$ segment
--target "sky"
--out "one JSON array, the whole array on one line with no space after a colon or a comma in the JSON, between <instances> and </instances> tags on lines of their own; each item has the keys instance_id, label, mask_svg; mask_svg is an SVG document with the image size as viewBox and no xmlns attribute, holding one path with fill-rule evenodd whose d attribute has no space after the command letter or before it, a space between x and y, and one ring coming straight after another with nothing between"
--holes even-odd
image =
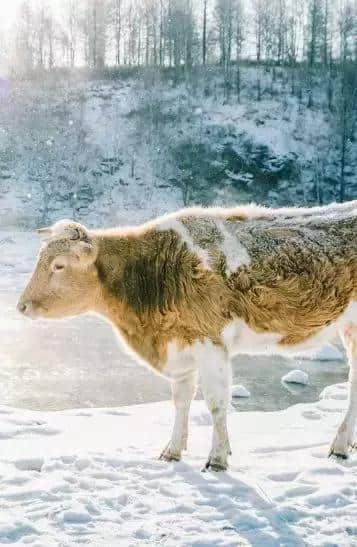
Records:
<instances>
[{"instance_id":1,"label":"sky","mask_svg":"<svg viewBox=\"0 0 357 547\"><path fill-rule=\"evenodd\" d=\"M15 22L16 17L19 7L21 4L22 0L0 0L0 28L5 29L10 29ZM31 0L31 5L34 6L37 4L38 0ZM55 3L54 0L51 0L51 4ZM63 3L63 0L60 0L60 3Z\"/></svg>"},{"instance_id":2,"label":"sky","mask_svg":"<svg viewBox=\"0 0 357 547\"><path fill-rule=\"evenodd\" d=\"M15 19L17 10L20 4L21 0L0 0L0 24L2 28L7 28L11 26Z\"/></svg>"}]
</instances>

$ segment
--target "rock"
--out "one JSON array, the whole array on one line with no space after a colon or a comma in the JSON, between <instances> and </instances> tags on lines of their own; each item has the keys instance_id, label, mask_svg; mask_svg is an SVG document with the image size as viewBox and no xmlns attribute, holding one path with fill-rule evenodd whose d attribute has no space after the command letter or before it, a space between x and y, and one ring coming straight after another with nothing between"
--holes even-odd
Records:
<instances>
[{"instance_id":1,"label":"rock","mask_svg":"<svg viewBox=\"0 0 357 547\"><path fill-rule=\"evenodd\" d=\"M250 396L250 392L242 385L234 385L232 388L232 397L235 398L249 398Z\"/></svg>"},{"instance_id":2,"label":"rock","mask_svg":"<svg viewBox=\"0 0 357 547\"><path fill-rule=\"evenodd\" d=\"M331 344L328 344L322 347L315 350L306 351L298 354L298 357L301 359L311 360L328 361L343 361L344 357L341 351L337 348Z\"/></svg>"},{"instance_id":3,"label":"rock","mask_svg":"<svg viewBox=\"0 0 357 547\"><path fill-rule=\"evenodd\" d=\"M307 373L301 370L296 369L298 370L293 370L284 376L283 375L282 381L288 383L293 383L297 384L306 385L309 383L309 378Z\"/></svg>"}]
</instances>

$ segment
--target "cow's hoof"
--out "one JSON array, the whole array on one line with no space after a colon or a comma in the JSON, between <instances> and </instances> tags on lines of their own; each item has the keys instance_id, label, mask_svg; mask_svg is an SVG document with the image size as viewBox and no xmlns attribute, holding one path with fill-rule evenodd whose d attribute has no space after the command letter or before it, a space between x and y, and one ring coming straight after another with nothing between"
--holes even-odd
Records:
<instances>
[{"instance_id":1,"label":"cow's hoof","mask_svg":"<svg viewBox=\"0 0 357 547\"><path fill-rule=\"evenodd\" d=\"M348 454L335 452L335 451L330 450L329 454L328 455L329 459L332 456L336 457L336 458L345 460L348 459Z\"/></svg>"},{"instance_id":2,"label":"cow's hoof","mask_svg":"<svg viewBox=\"0 0 357 547\"><path fill-rule=\"evenodd\" d=\"M159 460L164 461L170 462L171 461L180 461L181 459L181 455L173 453L169 450L164 450L159 457Z\"/></svg>"},{"instance_id":3,"label":"cow's hoof","mask_svg":"<svg viewBox=\"0 0 357 547\"><path fill-rule=\"evenodd\" d=\"M337 439L335 439L330 448L328 453L328 457L335 456L336 458L343 459L347 459L348 457L348 450L349 448L347 444L347 446L343 446L342 444L337 442Z\"/></svg>"},{"instance_id":4,"label":"cow's hoof","mask_svg":"<svg viewBox=\"0 0 357 547\"><path fill-rule=\"evenodd\" d=\"M212 470L210 471L219 472L225 471L228 469L228 465L222 461L217 459L210 459L210 461L209 459L203 468L202 467L202 472L206 472Z\"/></svg>"},{"instance_id":5,"label":"cow's hoof","mask_svg":"<svg viewBox=\"0 0 357 547\"><path fill-rule=\"evenodd\" d=\"M348 459L349 453L349 451L354 452L357 450L357 442L352 442L352 443L348 445L346 449L341 447L335 446L335 443L331 446L327 457L334 456L337 458L344 459Z\"/></svg>"}]
</instances>

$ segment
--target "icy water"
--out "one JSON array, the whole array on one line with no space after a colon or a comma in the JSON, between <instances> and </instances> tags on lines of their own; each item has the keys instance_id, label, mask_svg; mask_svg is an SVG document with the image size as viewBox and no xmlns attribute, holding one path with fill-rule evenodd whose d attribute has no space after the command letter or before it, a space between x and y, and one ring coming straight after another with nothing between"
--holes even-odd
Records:
<instances>
[{"instance_id":1,"label":"icy water","mask_svg":"<svg viewBox=\"0 0 357 547\"><path fill-rule=\"evenodd\" d=\"M1 354L0 367L0 404L32 409L57 410L72 408L116 406L165 400L170 397L169 385L166 381L135 362L121 347L110 325L96 317L83 317L69 320L52 322L39 320L33 321L20 317L15 308L18 296L25 285L32 267L39 243L33 235L21 233L13 234L0 234L0 333ZM347 380L348 368L345 362L296 361L279 357L254 357L242 356L234 360L233 370L234 382L245 385L251 393L251 398L238 400L235 405L238 410L278 410L296 403L315 401L324 386ZM300 368L309 373L310 386L282 385L281 377L293 368Z\"/></svg>"}]
</instances>

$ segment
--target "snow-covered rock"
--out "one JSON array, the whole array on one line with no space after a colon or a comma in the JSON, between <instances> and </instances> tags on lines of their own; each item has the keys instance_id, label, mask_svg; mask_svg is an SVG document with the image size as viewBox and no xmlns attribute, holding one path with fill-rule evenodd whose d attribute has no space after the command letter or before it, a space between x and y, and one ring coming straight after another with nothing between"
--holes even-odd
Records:
<instances>
[{"instance_id":1,"label":"snow-covered rock","mask_svg":"<svg viewBox=\"0 0 357 547\"><path fill-rule=\"evenodd\" d=\"M327 344L319 349L302 352L295 356L301 359L311 360L328 361L343 361L344 359L343 353L335 346L331 344Z\"/></svg>"},{"instance_id":2,"label":"snow-covered rock","mask_svg":"<svg viewBox=\"0 0 357 547\"><path fill-rule=\"evenodd\" d=\"M232 388L232 397L235 398L249 398L250 396L250 392L242 385L234 385Z\"/></svg>"},{"instance_id":3,"label":"snow-covered rock","mask_svg":"<svg viewBox=\"0 0 357 547\"><path fill-rule=\"evenodd\" d=\"M347 384L343 383L345 384L338 384L330 386L325 387L321 393L320 395L320 399L325 399L346 400L347 398Z\"/></svg>"},{"instance_id":4,"label":"snow-covered rock","mask_svg":"<svg viewBox=\"0 0 357 547\"><path fill-rule=\"evenodd\" d=\"M292 383L306 385L309 383L309 378L307 373L301 370L296 369L291 371L282 377L282 381L288 383Z\"/></svg>"}]
</instances>

